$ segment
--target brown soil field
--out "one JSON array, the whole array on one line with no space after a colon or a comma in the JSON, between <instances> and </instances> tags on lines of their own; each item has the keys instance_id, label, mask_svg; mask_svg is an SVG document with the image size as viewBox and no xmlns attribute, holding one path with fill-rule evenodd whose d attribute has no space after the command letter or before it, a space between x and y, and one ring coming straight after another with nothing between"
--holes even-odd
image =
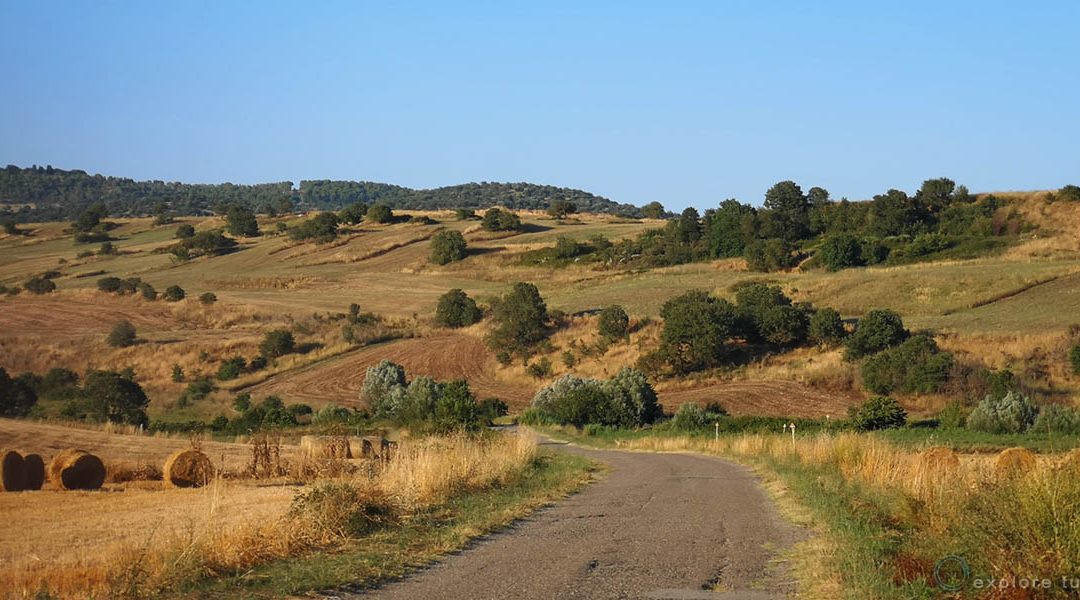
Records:
<instances>
[{"instance_id":1,"label":"brown soil field","mask_svg":"<svg viewBox=\"0 0 1080 600\"><path fill-rule=\"evenodd\" d=\"M257 397L274 394L295 402L302 402L318 407L331 402L343 406L358 406L359 392L367 369L385 358L404 366L409 380L419 375L427 375L439 380L468 379L471 389L478 398L498 397L514 407L523 407L529 403L537 387L501 381L496 376L496 364L480 338L462 334L450 334L431 337L401 340L367 347L308 367L282 373L244 390Z\"/></svg>"},{"instance_id":2,"label":"brown soil field","mask_svg":"<svg viewBox=\"0 0 1080 600\"><path fill-rule=\"evenodd\" d=\"M697 402L704 405L710 402L719 402L731 415L750 415L846 418L848 406L859 403L861 399L852 395L826 393L796 382L775 380L777 381L739 381L719 383L698 388L658 392L660 400L667 410L674 411L685 402Z\"/></svg>"}]
</instances>

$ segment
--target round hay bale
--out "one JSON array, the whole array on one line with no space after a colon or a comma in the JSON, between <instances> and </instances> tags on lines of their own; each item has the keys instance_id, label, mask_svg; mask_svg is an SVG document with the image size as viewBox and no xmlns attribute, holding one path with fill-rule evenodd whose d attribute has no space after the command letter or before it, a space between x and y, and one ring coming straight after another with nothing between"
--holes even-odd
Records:
<instances>
[{"instance_id":1,"label":"round hay bale","mask_svg":"<svg viewBox=\"0 0 1080 600\"><path fill-rule=\"evenodd\" d=\"M937 473L950 471L959 467L959 460L957 454L952 449L944 447L933 447L922 451L919 455L919 462L921 467L925 470Z\"/></svg>"},{"instance_id":2,"label":"round hay bale","mask_svg":"<svg viewBox=\"0 0 1080 600\"><path fill-rule=\"evenodd\" d=\"M26 485L24 489L29 490L40 490L44 484L45 476L45 465L42 457L37 454L29 454L24 457L24 462L26 473Z\"/></svg>"},{"instance_id":3,"label":"round hay bale","mask_svg":"<svg viewBox=\"0 0 1080 600\"><path fill-rule=\"evenodd\" d=\"M214 478L214 467L209 457L203 452L192 449L177 451L169 457L165 463L163 471L163 477L167 486L183 488L204 486Z\"/></svg>"},{"instance_id":4,"label":"round hay bale","mask_svg":"<svg viewBox=\"0 0 1080 600\"><path fill-rule=\"evenodd\" d=\"M49 478L55 488L62 490L92 490L99 489L105 480L106 472L104 464L97 456L78 449L65 449L54 456L49 465L48 472Z\"/></svg>"},{"instance_id":5,"label":"round hay bale","mask_svg":"<svg viewBox=\"0 0 1080 600\"><path fill-rule=\"evenodd\" d=\"M1019 447L1014 447L1002 451L996 458L994 462L994 469L996 476L1003 477L1021 476L1034 470L1036 466L1037 461L1035 453L1028 449Z\"/></svg>"},{"instance_id":6,"label":"round hay bale","mask_svg":"<svg viewBox=\"0 0 1080 600\"><path fill-rule=\"evenodd\" d=\"M0 453L0 491L9 492L21 491L26 489L26 472L24 459L18 452L11 450L2 450Z\"/></svg>"}]
</instances>

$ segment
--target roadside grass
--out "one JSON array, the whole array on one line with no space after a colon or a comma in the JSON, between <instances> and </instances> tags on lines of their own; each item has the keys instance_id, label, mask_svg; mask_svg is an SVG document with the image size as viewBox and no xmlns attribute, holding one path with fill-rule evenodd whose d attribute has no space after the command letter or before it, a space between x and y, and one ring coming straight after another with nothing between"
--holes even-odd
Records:
<instances>
[{"instance_id":1,"label":"roadside grass","mask_svg":"<svg viewBox=\"0 0 1080 600\"><path fill-rule=\"evenodd\" d=\"M589 481L596 467L585 457L543 450L529 467L503 486L453 496L448 500L410 517L400 526L348 542L330 550L322 550L299 557L274 561L219 578L201 578L179 587L163 597L178 598L277 598L306 592L339 589L358 591L400 578L468 545L473 540L506 527L537 509L576 491Z\"/></svg>"},{"instance_id":2,"label":"roadside grass","mask_svg":"<svg viewBox=\"0 0 1080 600\"><path fill-rule=\"evenodd\" d=\"M952 598L1075 597L1068 581L1080 568L1080 452L1042 454L1025 470L1008 470L996 466L993 455L963 454L955 464L938 463L917 450L940 438L896 443L886 435L844 432L820 433L795 438L782 434L748 434L719 436L670 436L651 434L585 436L559 429L553 434L586 444L649 451L690 451L717 455L750 465L760 474L785 515L816 532L817 536L796 545L790 556L804 596L812 598ZM942 571L941 582L961 584L958 590L946 594L934 572L940 560L947 556L960 556L971 571L965 579ZM1035 593L1020 588L1024 577L1049 579L1052 585ZM990 439L994 447L1021 439ZM1010 588L989 588L991 580ZM953 441L965 441L966 436L956 435Z\"/></svg>"}]
</instances>

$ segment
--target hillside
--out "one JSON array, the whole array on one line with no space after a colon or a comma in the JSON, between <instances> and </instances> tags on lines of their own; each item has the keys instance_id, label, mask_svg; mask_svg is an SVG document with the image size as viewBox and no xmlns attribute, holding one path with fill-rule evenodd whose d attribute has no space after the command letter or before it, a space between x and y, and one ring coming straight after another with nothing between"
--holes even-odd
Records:
<instances>
[{"instance_id":1,"label":"hillside","mask_svg":"<svg viewBox=\"0 0 1080 600\"><path fill-rule=\"evenodd\" d=\"M640 210L635 206L618 203L580 190L527 183L471 183L425 190L417 190L389 184L357 181L303 180L297 190L290 181L251 185L223 184L197 184L157 181L138 181L128 178L89 174L84 171L34 166L26 169L9 165L0 171L0 218L6 217L19 222L39 222L74 219L91 204L104 203L110 215L128 217L147 216L165 212L181 216L205 214L230 204L240 204L266 214L275 214L308 209L335 210L356 202L385 204L393 208L430 210L464 208L481 208L500 205L516 209L545 209L553 202L559 200L573 202L580 211L640 217Z\"/></svg>"}]
</instances>

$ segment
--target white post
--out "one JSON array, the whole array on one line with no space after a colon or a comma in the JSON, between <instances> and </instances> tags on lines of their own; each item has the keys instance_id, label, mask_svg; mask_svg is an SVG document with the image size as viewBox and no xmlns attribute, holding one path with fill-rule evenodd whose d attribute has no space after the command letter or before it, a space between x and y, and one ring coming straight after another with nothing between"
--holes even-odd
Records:
<instances>
[{"instance_id":1,"label":"white post","mask_svg":"<svg viewBox=\"0 0 1080 600\"><path fill-rule=\"evenodd\" d=\"M790 425L791 435L792 439L793 447L795 446L795 431L796 427L794 422L793 421Z\"/></svg>"},{"instance_id":2,"label":"white post","mask_svg":"<svg viewBox=\"0 0 1080 600\"><path fill-rule=\"evenodd\" d=\"M715 428L714 441L718 441L718 434L719 424L718 422L719 421L715 422Z\"/></svg>"}]
</instances>

